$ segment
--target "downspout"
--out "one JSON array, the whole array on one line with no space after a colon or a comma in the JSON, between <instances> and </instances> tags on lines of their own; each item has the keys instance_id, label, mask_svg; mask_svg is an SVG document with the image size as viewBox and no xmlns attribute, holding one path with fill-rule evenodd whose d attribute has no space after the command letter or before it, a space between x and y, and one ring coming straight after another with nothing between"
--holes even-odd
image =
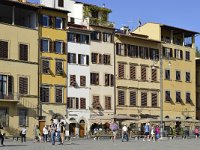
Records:
<instances>
[{"instance_id":1,"label":"downspout","mask_svg":"<svg viewBox=\"0 0 200 150\"><path fill-rule=\"evenodd\" d=\"M114 115L116 115L116 51L115 40L113 40L114 52ZM114 36L113 39L115 37L115 33L113 34Z\"/></svg>"}]
</instances>

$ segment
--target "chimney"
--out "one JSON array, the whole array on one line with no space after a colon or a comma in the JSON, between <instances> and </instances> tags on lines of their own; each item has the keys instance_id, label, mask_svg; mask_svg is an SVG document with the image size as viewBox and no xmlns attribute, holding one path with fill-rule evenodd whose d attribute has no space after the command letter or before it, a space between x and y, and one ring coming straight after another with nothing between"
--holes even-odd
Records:
<instances>
[{"instance_id":1,"label":"chimney","mask_svg":"<svg viewBox=\"0 0 200 150\"><path fill-rule=\"evenodd\" d=\"M129 35L130 31L129 27L127 26L122 26L120 30L124 33L123 34Z\"/></svg>"}]
</instances>

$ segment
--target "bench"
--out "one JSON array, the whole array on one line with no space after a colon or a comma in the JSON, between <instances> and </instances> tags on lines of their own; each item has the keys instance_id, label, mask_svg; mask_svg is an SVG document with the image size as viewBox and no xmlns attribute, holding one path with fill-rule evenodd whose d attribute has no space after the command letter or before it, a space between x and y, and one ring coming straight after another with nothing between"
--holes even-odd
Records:
<instances>
[{"instance_id":1,"label":"bench","mask_svg":"<svg viewBox=\"0 0 200 150\"><path fill-rule=\"evenodd\" d=\"M94 138L98 140L101 138L109 138L109 140L112 136L113 138L113 135L92 135L89 137Z\"/></svg>"},{"instance_id":2,"label":"bench","mask_svg":"<svg viewBox=\"0 0 200 150\"><path fill-rule=\"evenodd\" d=\"M140 140L138 139L144 138L145 135L136 134L132 134L131 137L131 138L135 138L135 140Z\"/></svg>"},{"instance_id":3,"label":"bench","mask_svg":"<svg viewBox=\"0 0 200 150\"><path fill-rule=\"evenodd\" d=\"M13 141L16 140L17 141L21 139L21 136L19 135L14 135L13 137Z\"/></svg>"}]
</instances>

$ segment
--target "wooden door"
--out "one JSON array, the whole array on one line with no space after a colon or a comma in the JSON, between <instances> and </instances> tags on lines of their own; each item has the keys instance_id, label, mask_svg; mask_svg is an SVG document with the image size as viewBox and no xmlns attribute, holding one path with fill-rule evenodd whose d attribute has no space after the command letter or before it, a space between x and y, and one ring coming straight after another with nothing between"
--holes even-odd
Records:
<instances>
[{"instance_id":1,"label":"wooden door","mask_svg":"<svg viewBox=\"0 0 200 150\"><path fill-rule=\"evenodd\" d=\"M43 133L43 129L45 125L45 121L41 120L40 122L39 120L39 125L40 133Z\"/></svg>"},{"instance_id":2,"label":"wooden door","mask_svg":"<svg viewBox=\"0 0 200 150\"><path fill-rule=\"evenodd\" d=\"M84 137L85 133L85 124L80 124L79 127L79 135L80 137Z\"/></svg>"},{"instance_id":3,"label":"wooden door","mask_svg":"<svg viewBox=\"0 0 200 150\"><path fill-rule=\"evenodd\" d=\"M69 133L71 136L75 136L75 130L76 124L74 123L70 123L69 128Z\"/></svg>"}]
</instances>

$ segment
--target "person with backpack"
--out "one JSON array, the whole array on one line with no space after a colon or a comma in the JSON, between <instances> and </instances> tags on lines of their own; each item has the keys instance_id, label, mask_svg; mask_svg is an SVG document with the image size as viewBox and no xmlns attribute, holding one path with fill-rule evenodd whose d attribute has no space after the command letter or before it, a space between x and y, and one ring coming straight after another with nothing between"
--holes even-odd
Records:
<instances>
[{"instance_id":1,"label":"person with backpack","mask_svg":"<svg viewBox=\"0 0 200 150\"><path fill-rule=\"evenodd\" d=\"M64 122L61 122L60 130L60 134L61 138L60 144L63 145L65 138L65 129Z\"/></svg>"},{"instance_id":2,"label":"person with backpack","mask_svg":"<svg viewBox=\"0 0 200 150\"><path fill-rule=\"evenodd\" d=\"M56 127L57 127L52 118L51 121L50 129L51 135L51 139L52 145L55 145L55 141Z\"/></svg>"}]
</instances>

